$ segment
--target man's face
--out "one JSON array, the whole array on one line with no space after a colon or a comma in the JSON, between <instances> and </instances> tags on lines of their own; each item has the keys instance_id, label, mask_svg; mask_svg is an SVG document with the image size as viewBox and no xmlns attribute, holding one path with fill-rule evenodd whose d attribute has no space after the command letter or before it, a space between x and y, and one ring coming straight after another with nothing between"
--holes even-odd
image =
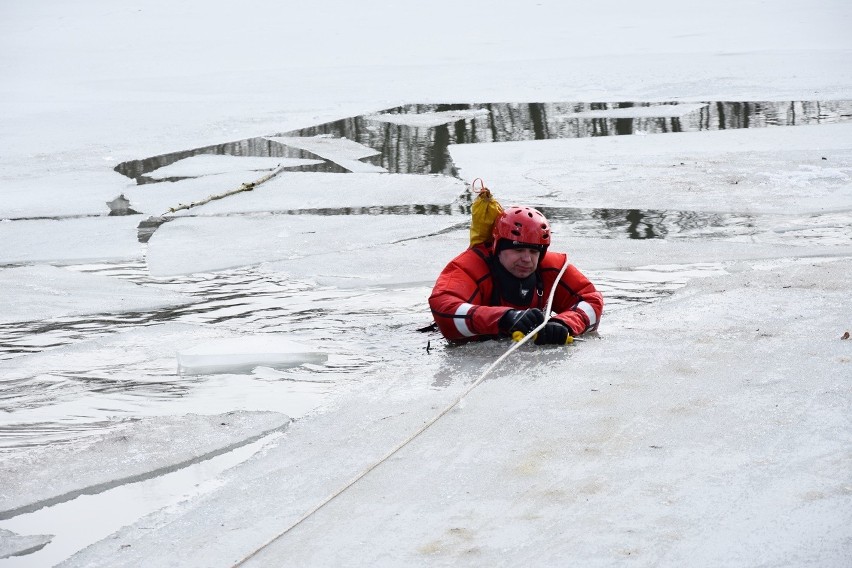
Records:
<instances>
[{"instance_id":1,"label":"man's face","mask_svg":"<svg viewBox=\"0 0 852 568\"><path fill-rule=\"evenodd\" d=\"M502 266L515 277L523 279L529 276L535 271L541 254L539 250L531 248L513 248L500 251L498 258Z\"/></svg>"}]
</instances>

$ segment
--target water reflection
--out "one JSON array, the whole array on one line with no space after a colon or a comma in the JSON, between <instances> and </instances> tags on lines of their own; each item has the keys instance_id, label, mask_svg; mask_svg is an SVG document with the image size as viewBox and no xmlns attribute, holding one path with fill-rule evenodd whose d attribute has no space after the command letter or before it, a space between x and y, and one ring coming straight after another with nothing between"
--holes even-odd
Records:
<instances>
[{"instance_id":1,"label":"water reflection","mask_svg":"<svg viewBox=\"0 0 852 568\"><path fill-rule=\"evenodd\" d=\"M711 235L718 236L721 229L728 236L751 234L754 230L757 218L751 214L671 210L557 207L539 207L543 214L553 223L563 222L570 225L572 234L580 234L585 237L604 238L658 239L676 236L683 238L704 238ZM460 222L446 230L453 230L468 227L471 212L470 195L466 193L467 203L443 204L415 204L384 206L305 208L268 211L269 214L294 216L313 215L323 216L428 215L458 216ZM205 215L206 218L220 216L226 217L249 216L254 214L227 213L219 215Z\"/></svg>"},{"instance_id":2,"label":"water reflection","mask_svg":"<svg viewBox=\"0 0 852 568\"><path fill-rule=\"evenodd\" d=\"M380 154L364 160L392 173L457 175L448 150L449 145L653 133L666 133L832 123L852 118L852 101L832 101L742 102L716 101L701 103L655 102L584 103L507 103L408 105L388 109L378 113L337 120L308 128L125 162L116 166L115 171L134 179L141 184L167 180L155 180L144 175L184 158L200 154L219 154L241 156L283 157L322 160L322 164L296 167L293 171L347 172L345 168L312 153L267 139L271 137L307 137L324 136L347 139L376 150ZM422 121L446 113L446 120L437 124ZM464 118L453 119L453 111Z\"/></svg>"}]
</instances>

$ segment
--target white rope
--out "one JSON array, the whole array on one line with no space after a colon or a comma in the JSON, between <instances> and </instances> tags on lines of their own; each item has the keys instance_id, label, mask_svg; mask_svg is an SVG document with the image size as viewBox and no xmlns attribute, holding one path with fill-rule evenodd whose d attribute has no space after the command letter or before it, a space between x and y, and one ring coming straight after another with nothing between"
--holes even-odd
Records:
<instances>
[{"instance_id":1,"label":"white rope","mask_svg":"<svg viewBox=\"0 0 852 568\"><path fill-rule=\"evenodd\" d=\"M239 567L303 522L387 460L404 447L423 433L454 408L475 388L485 379L487 375L512 353L542 330L550 319L551 307L559 281L569 265L567 254L565 261L553 284L546 306L545 321L520 340L514 343L493 363L460 395L450 404L416 431L350 481L303 515L280 533L235 564L233 568Z\"/></svg>"}]
</instances>

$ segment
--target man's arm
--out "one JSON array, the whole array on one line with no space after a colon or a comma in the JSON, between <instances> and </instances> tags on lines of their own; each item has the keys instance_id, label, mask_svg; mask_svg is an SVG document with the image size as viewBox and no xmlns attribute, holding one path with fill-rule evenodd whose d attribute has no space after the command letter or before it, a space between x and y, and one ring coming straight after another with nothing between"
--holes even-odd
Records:
<instances>
[{"instance_id":1,"label":"man's arm","mask_svg":"<svg viewBox=\"0 0 852 568\"><path fill-rule=\"evenodd\" d=\"M597 291L594 285L573 265L569 265L559 282L554 302L553 310L558 314L553 317L568 326L573 336L596 330L603 312L604 301L601 293Z\"/></svg>"},{"instance_id":2,"label":"man's arm","mask_svg":"<svg viewBox=\"0 0 852 568\"><path fill-rule=\"evenodd\" d=\"M465 340L483 336L496 335L500 333L498 322L507 311L507 307L494 307L486 305L488 298L483 298L482 281L490 276L486 266L478 264L484 262L473 252L468 250L448 264L439 276L430 296L429 301L433 316L442 334L449 340Z\"/></svg>"}]
</instances>

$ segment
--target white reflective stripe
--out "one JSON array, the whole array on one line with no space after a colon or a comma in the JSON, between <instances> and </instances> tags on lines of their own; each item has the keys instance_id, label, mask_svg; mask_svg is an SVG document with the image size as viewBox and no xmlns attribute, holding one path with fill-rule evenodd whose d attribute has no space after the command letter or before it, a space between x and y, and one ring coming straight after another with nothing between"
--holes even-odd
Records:
<instances>
[{"instance_id":1,"label":"white reflective stripe","mask_svg":"<svg viewBox=\"0 0 852 568\"><path fill-rule=\"evenodd\" d=\"M586 314L589 320L589 328L594 327L597 322L597 316L592 306L584 301L582 301L575 306L580 310Z\"/></svg>"},{"instance_id":2,"label":"white reflective stripe","mask_svg":"<svg viewBox=\"0 0 852 568\"><path fill-rule=\"evenodd\" d=\"M471 337L475 335L468 327L465 318L467 314L474 306L467 303L463 303L458 307L453 319L456 327L460 334L466 337Z\"/></svg>"}]
</instances>

